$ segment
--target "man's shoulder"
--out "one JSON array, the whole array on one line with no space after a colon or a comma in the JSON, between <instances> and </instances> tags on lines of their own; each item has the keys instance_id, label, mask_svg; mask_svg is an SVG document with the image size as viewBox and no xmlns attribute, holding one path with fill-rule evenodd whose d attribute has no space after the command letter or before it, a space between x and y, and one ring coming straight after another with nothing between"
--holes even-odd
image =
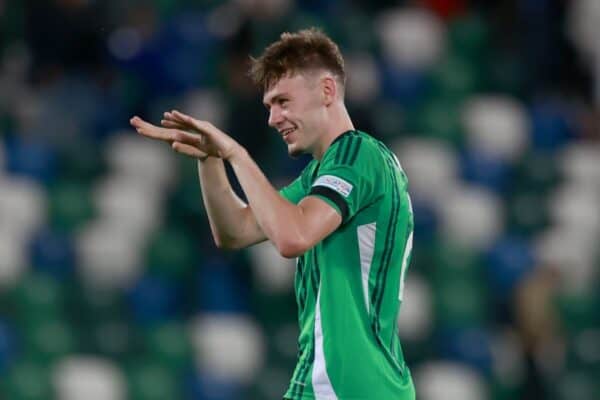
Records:
<instances>
[{"instance_id":1,"label":"man's shoulder","mask_svg":"<svg viewBox=\"0 0 600 400\"><path fill-rule=\"evenodd\" d=\"M324 158L324 163L339 165L359 165L366 162L370 164L381 157L382 151L385 146L366 132L355 130L346 133L337 138L327 151Z\"/></svg>"},{"instance_id":2,"label":"man's shoulder","mask_svg":"<svg viewBox=\"0 0 600 400\"><path fill-rule=\"evenodd\" d=\"M313 159L311 159L302 170L298 176L297 179L301 180L304 184L309 184L313 177L318 166L318 164L317 160Z\"/></svg>"}]
</instances>

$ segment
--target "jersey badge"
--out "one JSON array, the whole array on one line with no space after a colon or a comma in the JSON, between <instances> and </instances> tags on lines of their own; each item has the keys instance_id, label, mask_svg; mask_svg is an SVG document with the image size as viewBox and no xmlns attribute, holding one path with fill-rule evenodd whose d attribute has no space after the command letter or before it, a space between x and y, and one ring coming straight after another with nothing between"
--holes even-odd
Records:
<instances>
[{"instance_id":1,"label":"jersey badge","mask_svg":"<svg viewBox=\"0 0 600 400\"><path fill-rule=\"evenodd\" d=\"M325 175L320 177L314 182L313 186L323 186L332 189L337 192L344 197L348 197L351 192L353 188L353 185L346 181L338 177L330 175Z\"/></svg>"}]
</instances>

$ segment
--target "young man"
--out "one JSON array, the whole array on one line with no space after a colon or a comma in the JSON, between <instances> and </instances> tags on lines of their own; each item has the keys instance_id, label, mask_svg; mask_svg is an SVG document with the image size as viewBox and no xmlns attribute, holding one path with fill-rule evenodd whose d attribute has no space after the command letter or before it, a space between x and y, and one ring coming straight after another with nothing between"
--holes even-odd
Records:
<instances>
[{"instance_id":1,"label":"young man","mask_svg":"<svg viewBox=\"0 0 600 400\"><path fill-rule=\"evenodd\" d=\"M396 400L415 399L413 384L402 354L396 324L412 243L413 219L406 177L392 151L366 133L355 130L344 104L345 71L342 57L336 44L319 30L309 29L290 34L286 32L257 59L253 59L251 76L264 90L263 102L269 111L269 125L276 129L287 144L289 155L310 153L314 158L296 180L279 192L275 190L245 150L235 140L207 122L194 119L177 111L166 112L160 128L135 117L130 121L140 134L170 143L176 151L197 158L202 194L215 242L219 248L236 249L269 239L284 257L297 257L295 287L300 321L299 358L285 399ZM225 173L224 162L230 163L248 199L248 205L240 200L231 188Z\"/></svg>"}]
</instances>

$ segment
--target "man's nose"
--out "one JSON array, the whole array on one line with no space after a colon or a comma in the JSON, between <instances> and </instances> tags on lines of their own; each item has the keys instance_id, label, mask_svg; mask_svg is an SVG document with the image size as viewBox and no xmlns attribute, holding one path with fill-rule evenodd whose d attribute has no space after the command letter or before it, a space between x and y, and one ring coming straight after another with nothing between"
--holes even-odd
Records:
<instances>
[{"instance_id":1,"label":"man's nose","mask_svg":"<svg viewBox=\"0 0 600 400\"><path fill-rule=\"evenodd\" d=\"M283 120L281 111L279 110L275 107L271 107L270 111L269 112L269 116L268 125L272 127L277 128L277 125L281 123L282 119Z\"/></svg>"}]
</instances>

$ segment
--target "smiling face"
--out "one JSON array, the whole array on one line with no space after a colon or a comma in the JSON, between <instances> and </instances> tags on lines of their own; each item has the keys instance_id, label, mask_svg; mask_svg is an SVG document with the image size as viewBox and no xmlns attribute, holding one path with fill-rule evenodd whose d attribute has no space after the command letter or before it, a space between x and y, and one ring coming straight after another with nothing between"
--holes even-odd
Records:
<instances>
[{"instance_id":1,"label":"smiling face","mask_svg":"<svg viewBox=\"0 0 600 400\"><path fill-rule=\"evenodd\" d=\"M304 153L312 153L316 147L321 136L326 115L326 108L320 83L320 76L298 73L290 76L285 76L280 79L265 92L263 102L269 111L269 117L268 124L280 133L288 148L288 153L292 156L298 156Z\"/></svg>"}]
</instances>

